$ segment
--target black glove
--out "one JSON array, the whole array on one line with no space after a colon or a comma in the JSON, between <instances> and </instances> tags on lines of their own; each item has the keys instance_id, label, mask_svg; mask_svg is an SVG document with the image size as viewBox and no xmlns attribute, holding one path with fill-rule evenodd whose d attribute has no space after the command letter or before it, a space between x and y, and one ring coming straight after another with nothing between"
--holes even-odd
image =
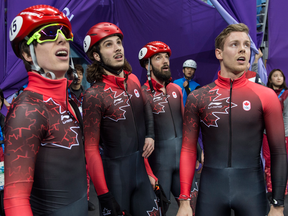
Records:
<instances>
[{"instance_id":1,"label":"black glove","mask_svg":"<svg viewBox=\"0 0 288 216\"><path fill-rule=\"evenodd\" d=\"M155 189L154 191L158 199L158 204L160 208L161 206L162 212L162 216L165 216L167 211L168 211L169 206L171 203L167 198L163 190L163 189L159 183L157 185L156 183Z\"/></svg>"},{"instance_id":2,"label":"black glove","mask_svg":"<svg viewBox=\"0 0 288 216\"><path fill-rule=\"evenodd\" d=\"M100 203L102 215L117 216L121 216L123 215L128 216L132 216L132 215L125 211L121 211L119 204L117 202L111 192L109 192L98 196L99 201Z\"/></svg>"}]
</instances>

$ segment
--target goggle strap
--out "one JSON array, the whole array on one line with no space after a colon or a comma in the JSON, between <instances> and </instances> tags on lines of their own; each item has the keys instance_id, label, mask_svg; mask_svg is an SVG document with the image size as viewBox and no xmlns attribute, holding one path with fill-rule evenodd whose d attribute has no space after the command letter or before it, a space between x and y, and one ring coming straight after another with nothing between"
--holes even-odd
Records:
<instances>
[{"instance_id":1,"label":"goggle strap","mask_svg":"<svg viewBox=\"0 0 288 216\"><path fill-rule=\"evenodd\" d=\"M40 71L42 71L40 67L37 62L36 56L34 51L34 47L32 43L29 45L30 53L32 60L33 64L31 65L31 69L35 71L37 71L41 73L43 73Z\"/></svg>"}]
</instances>

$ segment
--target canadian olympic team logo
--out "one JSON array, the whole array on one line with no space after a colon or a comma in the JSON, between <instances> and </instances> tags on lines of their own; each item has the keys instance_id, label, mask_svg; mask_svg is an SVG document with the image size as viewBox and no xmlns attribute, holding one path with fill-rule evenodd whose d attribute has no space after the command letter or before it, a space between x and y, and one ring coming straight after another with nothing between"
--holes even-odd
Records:
<instances>
[{"instance_id":1,"label":"canadian olympic team logo","mask_svg":"<svg viewBox=\"0 0 288 216\"><path fill-rule=\"evenodd\" d=\"M140 96L140 95L137 89L134 89L134 93L137 98L141 97Z\"/></svg>"},{"instance_id":2,"label":"canadian olympic team logo","mask_svg":"<svg viewBox=\"0 0 288 216\"><path fill-rule=\"evenodd\" d=\"M177 98L177 96L176 92L173 91L172 94L173 98Z\"/></svg>"},{"instance_id":3,"label":"canadian olympic team logo","mask_svg":"<svg viewBox=\"0 0 288 216\"><path fill-rule=\"evenodd\" d=\"M245 111L249 111L251 109L251 105L250 101L246 100L243 102L243 108Z\"/></svg>"}]
</instances>

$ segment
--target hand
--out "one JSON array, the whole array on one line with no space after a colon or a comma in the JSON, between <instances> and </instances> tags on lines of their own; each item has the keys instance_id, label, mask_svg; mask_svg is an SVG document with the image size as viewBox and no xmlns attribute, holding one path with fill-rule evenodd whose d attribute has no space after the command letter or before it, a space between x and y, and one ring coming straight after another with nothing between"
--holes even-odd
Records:
<instances>
[{"instance_id":1,"label":"hand","mask_svg":"<svg viewBox=\"0 0 288 216\"><path fill-rule=\"evenodd\" d=\"M142 157L148 158L154 150L154 140L151 138L145 138L145 143L143 149Z\"/></svg>"},{"instance_id":2,"label":"hand","mask_svg":"<svg viewBox=\"0 0 288 216\"><path fill-rule=\"evenodd\" d=\"M203 166L204 163L204 151L202 149L201 158L201 162Z\"/></svg>"},{"instance_id":3,"label":"hand","mask_svg":"<svg viewBox=\"0 0 288 216\"><path fill-rule=\"evenodd\" d=\"M272 205L271 204L270 210L268 216L284 216L284 207L280 206L279 207L275 207Z\"/></svg>"},{"instance_id":4,"label":"hand","mask_svg":"<svg viewBox=\"0 0 288 216\"><path fill-rule=\"evenodd\" d=\"M156 184L158 184L158 179L156 182L156 178L155 180L152 176L148 175L150 182L153 188L154 191L155 189Z\"/></svg>"},{"instance_id":5,"label":"hand","mask_svg":"<svg viewBox=\"0 0 288 216\"><path fill-rule=\"evenodd\" d=\"M183 83L183 86L184 88L189 84L187 80Z\"/></svg>"},{"instance_id":6,"label":"hand","mask_svg":"<svg viewBox=\"0 0 288 216\"><path fill-rule=\"evenodd\" d=\"M180 200L180 206L179 208L176 216L192 216L193 214L192 208L191 208L190 204L190 200Z\"/></svg>"},{"instance_id":7,"label":"hand","mask_svg":"<svg viewBox=\"0 0 288 216\"><path fill-rule=\"evenodd\" d=\"M10 105L8 101L4 98L4 104L6 107L10 107Z\"/></svg>"},{"instance_id":8,"label":"hand","mask_svg":"<svg viewBox=\"0 0 288 216\"><path fill-rule=\"evenodd\" d=\"M117 216L122 214L119 204L117 202L111 192L107 192L107 193L98 196L98 198L100 203L101 209L101 211L103 215L107 214L107 212L110 212L110 215L113 216Z\"/></svg>"},{"instance_id":9,"label":"hand","mask_svg":"<svg viewBox=\"0 0 288 216\"><path fill-rule=\"evenodd\" d=\"M255 53L255 58L254 63L258 63L258 61L263 55L263 54L260 49L259 47L258 52L260 53L256 54Z\"/></svg>"}]
</instances>

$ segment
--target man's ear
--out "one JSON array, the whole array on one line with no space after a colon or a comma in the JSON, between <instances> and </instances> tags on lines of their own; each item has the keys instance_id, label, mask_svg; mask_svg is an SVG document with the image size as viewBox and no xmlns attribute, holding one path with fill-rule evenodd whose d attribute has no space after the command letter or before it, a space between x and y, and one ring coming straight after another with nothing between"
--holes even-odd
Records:
<instances>
[{"instance_id":1,"label":"man's ear","mask_svg":"<svg viewBox=\"0 0 288 216\"><path fill-rule=\"evenodd\" d=\"M97 52L93 52L93 56L96 61L100 61L100 56Z\"/></svg>"},{"instance_id":2,"label":"man's ear","mask_svg":"<svg viewBox=\"0 0 288 216\"><path fill-rule=\"evenodd\" d=\"M32 63L32 59L31 55L23 51L22 54L22 55L26 61Z\"/></svg>"},{"instance_id":3,"label":"man's ear","mask_svg":"<svg viewBox=\"0 0 288 216\"><path fill-rule=\"evenodd\" d=\"M218 60L222 60L223 59L222 54L222 50L218 48L216 48L215 51L215 55Z\"/></svg>"}]
</instances>

